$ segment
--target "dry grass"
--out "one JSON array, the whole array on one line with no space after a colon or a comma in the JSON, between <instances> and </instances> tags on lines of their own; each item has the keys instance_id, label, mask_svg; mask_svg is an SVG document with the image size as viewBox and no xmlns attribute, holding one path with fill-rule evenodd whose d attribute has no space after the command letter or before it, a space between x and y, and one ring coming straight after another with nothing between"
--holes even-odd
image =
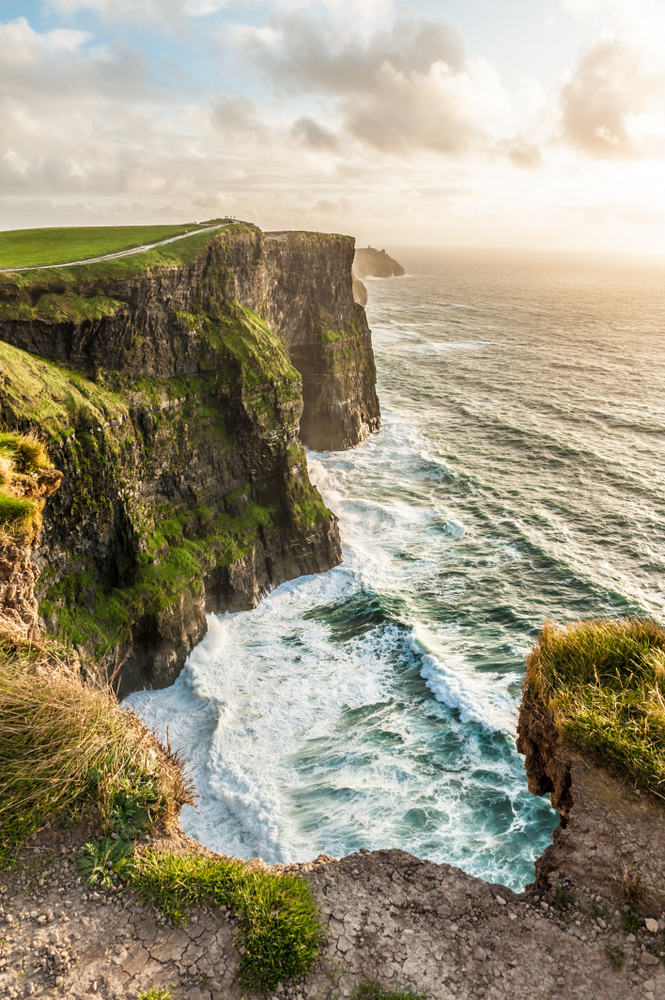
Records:
<instances>
[{"instance_id":1,"label":"dry grass","mask_svg":"<svg viewBox=\"0 0 665 1000\"><path fill-rule=\"evenodd\" d=\"M43 491L39 485L39 473L53 468L44 443L34 434L19 434L12 432L0 432L0 543L21 540L32 544L37 538L42 527Z\"/></svg>"},{"instance_id":2,"label":"dry grass","mask_svg":"<svg viewBox=\"0 0 665 1000\"><path fill-rule=\"evenodd\" d=\"M8 625L0 639L0 861L9 859L16 848L45 821L66 810L74 816L93 811L102 830L110 831L140 814L145 828L176 814L184 802L192 799L178 756L162 748L155 737L132 712L121 709L109 683L96 689L82 683L77 666L56 643L44 637L38 644L21 642Z\"/></svg>"},{"instance_id":3,"label":"dry grass","mask_svg":"<svg viewBox=\"0 0 665 1000\"><path fill-rule=\"evenodd\" d=\"M596 761L658 796L665 797L665 628L648 619L626 618L574 622L560 628L547 621L527 659L525 694L553 717L565 741Z\"/></svg>"}]
</instances>

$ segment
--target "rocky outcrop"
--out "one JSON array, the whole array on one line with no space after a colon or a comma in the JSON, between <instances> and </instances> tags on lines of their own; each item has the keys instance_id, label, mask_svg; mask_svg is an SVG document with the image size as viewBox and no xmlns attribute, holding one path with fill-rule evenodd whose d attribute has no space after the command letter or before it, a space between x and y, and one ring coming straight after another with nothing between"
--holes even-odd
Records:
<instances>
[{"instance_id":1,"label":"rocky outcrop","mask_svg":"<svg viewBox=\"0 0 665 1000\"><path fill-rule=\"evenodd\" d=\"M369 247L363 248L356 248L353 266L353 271L356 278L361 279L372 277L384 278L396 276L403 276L405 272L404 268L395 260L387 254L385 250L379 250Z\"/></svg>"},{"instance_id":2,"label":"rocky outcrop","mask_svg":"<svg viewBox=\"0 0 665 1000\"><path fill-rule=\"evenodd\" d=\"M5 530L0 537L0 633L9 633L14 639L33 641L39 634L39 616L35 588L40 570L33 558L33 550L39 545L40 537L38 533L31 536L13 535ZM43 502L59 487L62 476L56 469L43 469L39 475L35 474L30 483L29 495ZM26 495L27 491L23 489L21 494Z\"/></svg>"},{"instance_id":3,"label":"rocky outcrop","mask_svg":"<svg viewBox=\"0 0 665 1000\"><path fill-rule=\"evenodd\" d=\"M517 748L526 758L525 763L530 791L537 795L550 794L552 806L560 812L560 822L553 836L553 843L536 863L536 886L545 892L558 882L582 885L619 905L627 904L645 914L659 917L665 909L665 801L634 788L626 781L588 760L563 743L554 721L525 695L520 711Z\"/></svg>"},{"instance_id":4,"label":"rocky outcrop","mask_svg":"<svg viewBox=\"0 0 665 1000\"><path fill-rule=\"evenodd\" d=\"M48 440L51 457L64 474L64 486L51 503L37 562L43 573L37 593L46 628L73 642L83 659L121 665L121 695L144 685L163 686L174 681L188 653L206 632L205 612L251 608L274 586L297 576L327 570L342 559L336 520L309 481L301 441L315 448L349 448L361 443L380 423L371 340L363 310L352 301L352 239L300 233L267 238L253 226L240 226L212 236L189 264L117 276L90 268L4 276L0 288L1 420L11 427L36 430Z\"/></svg>"}]
</instances>

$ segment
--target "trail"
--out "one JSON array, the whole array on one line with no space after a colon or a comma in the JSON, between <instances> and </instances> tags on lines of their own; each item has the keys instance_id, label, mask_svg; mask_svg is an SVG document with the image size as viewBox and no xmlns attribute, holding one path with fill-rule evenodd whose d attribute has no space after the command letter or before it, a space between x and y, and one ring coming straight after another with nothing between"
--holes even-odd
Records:
<instances>
[{"instance_id":1,"label":"trail","mask_svg":"<svg viewBox=\"0 0 665 1000\"><path fill-rule=\"evenodd\" d=\"M195 230L151 244L147 244L134 248L91 258L87 258L66 263L54 263L43 265L24 267L0 268L0 273L10 273L46 269L59 268L97 263L147 252L151 250L195 235L220 229L234 224L239 220L231 220L222 224Z\"/></svg>"}]
</instances>

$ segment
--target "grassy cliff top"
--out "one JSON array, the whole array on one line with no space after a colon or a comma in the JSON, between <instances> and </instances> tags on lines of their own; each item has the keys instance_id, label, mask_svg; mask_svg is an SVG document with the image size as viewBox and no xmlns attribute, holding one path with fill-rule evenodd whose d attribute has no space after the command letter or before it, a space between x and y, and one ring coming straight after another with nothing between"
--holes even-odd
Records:
<instances>
[{"instance_id":1,"label":"grassy cliff top","mask_svg":"<svg viewBox=\"0 0 665 1000\"><path fill-rule=\"evenodd\" d=\"M100 280L129 278L149 270L179 267L190 263L203 253L211 240L245 230L256 231L256 227L246 223L224 224L224 220L211 220L198 226L87 228L29 230L0 233L0 284L22 288L34 286L44 288L56 284L60 289ZM104 254L119 253L180 235L189 228L187 237L139 252L111 259L104 259ZM50 233L71 235L57 239L50 243ZM12 267L34 267L34 270L1 270ZM12 250L12 240L16 240L17 250ZM83 263L68 264L81 259ZM44 263L29 263L38 259Z\"/></svg>"},{"instance_id":2,"label":"grassy cliff top","mask_svg":"<svg viewBox=\"0 0 665 1000\"><path fill-rule=\"evenodd\" d=\"M82 227L66 227L20 230L0 232L0 268L25 267L36 267L62 264L102 255L121 252L181 235L221 221L215 220L210 223L196 223L148 226Z\"/></svg>"},{"instance_id":3,"label":"grassy cliff top","mask_svg":"<svg viewBox=\"0 0 665 1000\"><path fill-rule=\"evenodd\" d=\"M546 622L528 658L524 695L553 718L564 742L604 766L660 797L665 798L665 628L650 620L629 618L574 622L562 627Z\"/></svg>"}]
</instances>

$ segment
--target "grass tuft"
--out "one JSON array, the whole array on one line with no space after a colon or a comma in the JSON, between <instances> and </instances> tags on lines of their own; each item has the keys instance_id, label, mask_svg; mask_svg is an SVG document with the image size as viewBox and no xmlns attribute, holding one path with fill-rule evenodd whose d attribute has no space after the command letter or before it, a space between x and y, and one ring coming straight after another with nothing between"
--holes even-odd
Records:
<instances>
[{"instance_id":1,"label":"grass tuft","mask_svg":"<svg viewBox=\"0 0 665 1000\"><path fill-rule=\"evenodd\" d=\"M368 980L356 987L353 993L353 1000L426 1000L426 994L417 993L411 990L391 989L384 988L376 979Z\"/></svg>"},{"instance_id":2,"label":"grass tuft","mask_svg":"<svg viewBox=\"0 0 665 1000\"><path fill-rule=\"evenodd\" d=\"M176 856L148 850L136 854L135 861L126 866L132 887L148 903L153 905L176 926L184 922L190 909L206 905L217 908L228 907L240 921L238 943L241 954L238 977L242 989L261 993L274 992L280 982L301 977L309 971L317 960L323 931L317 915L315 896L308 882L299 877L247 871L243 863L231 860Z\"/></svg>"},{"instance_id":3,"label":"grass tuft","mask_svg":"<svg viewBox=\"0 0 665 1000\"><path fill-rule=\"evenodd\" d=\"M66 661L57 645L44 638L37 644L20 643L0 634L0 867L7 866L27 837L58 813L93 811L102 829L111 833L117 826L125 832L138 817L143 829L178 812L180 804L191 799L178 758L162 750L154 736L132 712L121 709L110 686L94 689L81 681L77 665Z\"/></svg>"},{"instance_id":4,"label":"grass tuft","mask_svg":"<svg viewBox=\"0 0 665 1000\"><path fill-rule=\"evenodd\" d=\"M619 972L622 968L625 956L624 950L619 946L610 944L609 942L605 942L605 950L615 970Z\"/></svg>"},{"instance_id":5,"label":"grass tuft","mask_svg":"<svg viewBox=\"0 0 665 1000\"><path fill-rule=\"evenodd\" d=\"M145 991L138 994L137 1000L171 1000L173 988L173 986L162 988L153 988L148 991Z\"/></svg>"},{"instance_id":6,"label":"grass tuft","mask_svg":"<svg viewBox=\"0 0 665 1000\"><path fill-rule=\"evenodd\" d=\"M575 622L559 627L547 621L527 659L525 695L552 717L566 743L644 789L665 798L665 629L650 619L627 618Z\"/></svg>"}]
</instances>

